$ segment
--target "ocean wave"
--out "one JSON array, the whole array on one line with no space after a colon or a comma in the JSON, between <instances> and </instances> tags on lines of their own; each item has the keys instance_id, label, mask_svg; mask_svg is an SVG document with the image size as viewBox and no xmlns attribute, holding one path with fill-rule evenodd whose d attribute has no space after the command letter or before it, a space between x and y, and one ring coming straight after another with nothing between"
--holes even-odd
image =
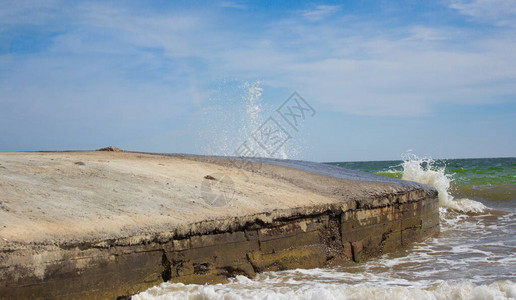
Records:
<instances>
[{"instance_id":1,"label":"ocean wave","mask_svg":"<svg viewBox=\"0 0 516 300\"><path fill-rule=\"evenodd\" d=\"M133 300L156 299L187 299L191 300L212 299L238 300L243 299L331 299L512 299L516 298L516 284L510 280L496 282L486 285L476 285L470 282L442 282L426 288L397 286L398 287L389 287L366 285L330 284L324 283L284 284L280 286L269 286L242 276L238 276L228 284L208 285L185 285L181 283L164 283L132 297Z\"/></svg>"},{"instance_id":2,"label":"ocean wave","mask_svg":"<svg viewBox=\"0 0 516 300\"><path fill-rule=\"evenodd\" d=\"M486 206L480 202L465 198L460 199L456 199L449 193L450 185L452 178L452 174L446 174L444 166L436 166L434 160L430 158L420 158L410 152L404 155L404 160L402 164L403 170L402 179L429 185L438 190L439 203L441 207L466 213L481 213L487 210Z\"/></svg>"}]
</instances>

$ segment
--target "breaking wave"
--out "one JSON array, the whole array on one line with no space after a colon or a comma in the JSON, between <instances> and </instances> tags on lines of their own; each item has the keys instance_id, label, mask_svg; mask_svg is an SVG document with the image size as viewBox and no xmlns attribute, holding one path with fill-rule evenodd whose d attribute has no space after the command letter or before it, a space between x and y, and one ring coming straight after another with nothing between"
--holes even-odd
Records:
<instances>
[{"instance_id":1,"label":"breaking wave","mask_svg":"<svg viewBox=\"0 0 516 300\"><path fill-rule=\"evenodd\" d=\"M465 213L479 213L484 212L487 208L485 205L477 201L471 200L466 198L456 199L449 193L450 185L453 174L445 174L445 166L436 166L435 161L430 158L420 158L410 152L403 155L403 160L402 164L403 170L402 179L429 185L433 187L438 191L439 203L441 207Z\"/></svg>"},{"instance_id":2,"label":"breaking wave","mask_svg":"<svg viewBox=\"0 0 516 300\"><path fill-rule=\"evenodd\" d=\"M209 299L230 299L234 300L245 299L265 299L270 300L279 299L511 299L516 298L516 284L511 281L499 281L486 285L476 285L470 282L451 283L447 282L442 282L426 288L418 287L407 287L401 286L391 287L364 285L356 285L309 282L285 282L280 285L273 286L269 283L249 279L243 276L238 276L227 284L209 285L186 285L179 283L165 283L134 296L134 300L155 299L188 299L192 300Z\"/></svg>"}]
</instances>

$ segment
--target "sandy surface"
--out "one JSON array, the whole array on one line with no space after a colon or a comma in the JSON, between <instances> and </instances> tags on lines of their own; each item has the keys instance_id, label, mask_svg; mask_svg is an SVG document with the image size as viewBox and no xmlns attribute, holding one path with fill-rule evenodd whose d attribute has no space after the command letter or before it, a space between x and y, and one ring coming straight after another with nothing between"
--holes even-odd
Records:
<instances>
[{"instance_id":1,"label":"sandy surface","mask_svg":"<svg viewBox=\"0 0 516 300\"><path fill-rule=\"evenodd\" d=\"M58 153L0 153L0 241L27 241L59 240L92 236L119 236L130 235L143 228L150 230L164 230L175 225L231 215L242 215L277 209L331 202L335 200L265 177L222 166L166 156L126 153L100 152L64 152ZM234 195L227 191L230 202L223 206L210 204L218 191L213 187L213 197L200 190L207 174L228 174L233 182Z\"/></svg>"},{"instance_id":2,"label":"sandy surface","mask_svg":"<svg viewBox=\"0 0 516 300\"><path fill-rule=\"evenodd\" d=\"M56 152L0 153L0 245L8 243L50 242L55 243L72 240L104 239L130 236L144 232L168 231L178 226L206 220L249 215L277 210L339 202L384 192L394 192L403 188L395 184L353 181L332 178L282 166L262 165L258 171L237 169L228 164L211 161L207 159L120 152ZM223 206L216 195L225 195ZM210 192L206 188L208 184L213 184Z\"/></svg>"}]
</instances>

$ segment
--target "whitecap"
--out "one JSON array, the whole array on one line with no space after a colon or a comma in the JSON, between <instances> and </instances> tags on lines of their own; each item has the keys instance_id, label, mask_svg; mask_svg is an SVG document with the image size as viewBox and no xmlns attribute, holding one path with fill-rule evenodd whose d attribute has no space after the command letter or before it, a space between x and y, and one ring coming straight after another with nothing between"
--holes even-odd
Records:
<instances>
[{"instance_id":1,"label":"whitecap","mask_svg":"<svg viewBox=\"0 0 516 300\"><path fill-rule=\"evenodd\" d=\"M441 207L465 213L480 213L486 211L487 207L480 202L464 198L462 199L455 199L449 192L450 185L452 178L452 174L446 174L444 166L440 167L436 165L434 160L430 158L420 158L411 153L407 153L402 156L403 160L402 166L403 170L402 179L416 182L434 187L438 192L439 203Z\"/></svg>"}]
</instances>

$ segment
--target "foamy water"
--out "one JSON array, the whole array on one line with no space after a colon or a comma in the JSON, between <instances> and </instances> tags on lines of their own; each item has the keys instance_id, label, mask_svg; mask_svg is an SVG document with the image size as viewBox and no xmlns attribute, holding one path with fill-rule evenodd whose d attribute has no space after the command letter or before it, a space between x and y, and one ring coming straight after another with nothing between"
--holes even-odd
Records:
<instances>
[{"instance_id":1,"label":"foamy water","mask_svg":"<svg viewBox=\"0 0 516 300\"><path fill-rule=\"evenodd\" d=\"M516 259L513 254L516 249L516 242L513 237L507 236L514 227L514 213L495 212L472 216L459 213L455 211L444 211L443 218L442 231L439 237L417 244L410 248L359 264L342 267L313 269L305 270L301 269L258 274L253 280L239 275L226 284L208 285L189 285L165 283L136 296L135 299L388 299L507 299L516 298L516 284L514 283Z\"/></svg>"},{"instance_id":2,"label":"foamy water","mask_svg":"<svg viewBox=\"0 0 516 300\"><path fill-rule=\"evenodd\" d=\"M510 299L516 297L516 287L512 282L508 281L495 282L488 285L477 285L467 282L452 284L444 282L428 288L406 287L385 287L365 285L357 285L322 283L307 281L302 282L298 281L293 287L291 283L281 283L281 287L267 286L268 283L252 281L240 276L228 284L222 287L218 286L202 286L165 283L136 296L132 299L245 299L363 299Z\"/></svg>"},{"instance_id":3,"label":"foamy water","mask_svg":"<svg viewBox=\"0 0 516 300\"><path fill-rule=\"evenodd\" d=\"M420 158L413 154L408 153L403 156L404 160L402 164L403 170L402 179L429 185L435 188L439 194L439 205L442 207L468 213L479 213L484 211L487 209L485 205L480 202L465 198L461 199L455 199L449 192L452 175L446 174L445 167L436 167L434 161L430 158Z\"/></svg>"},{"instance_id":4,"label":"foamy water","mask_svg":"<svg viewBox=\"0 0 516 300\"><path fill-rule=\"evenodd\" d=\"M450 183L453 179L453 175L446 175L444 167L437 168L430 158L421 159L413 155L407 155L403 163L403 179L415 181L433 186L439 191L441 230L440 235L396 252L362 263L341 267L312 269L306 270L300 269L275 272L265 272L252 279L241 276L230 279L228 284L206 285L191 285L164 283L132 297L136 299L516 299L516 210L509 202L507 209L497 210L490 209L480 202L468 199L455 199L449 192Z\"/></svg>"}]
</instances>

